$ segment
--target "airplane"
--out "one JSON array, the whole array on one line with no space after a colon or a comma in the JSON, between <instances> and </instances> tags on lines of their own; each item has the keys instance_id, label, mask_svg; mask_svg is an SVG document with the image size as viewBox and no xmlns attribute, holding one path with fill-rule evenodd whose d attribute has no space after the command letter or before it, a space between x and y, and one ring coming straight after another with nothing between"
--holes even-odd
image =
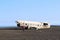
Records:
<instances>
[{"instance_id":1,"label":"airplane","mask_svg":"<svg viewBox=\"0 0 60 40\"><path fill-rule=\"evenodd\" d=\"M28 21L21 20L17 20L16 23L17 23L17 27L18 27L24 30L25 29L34 29L38 30L39 29L43 29L50 28L50 24L47 22L40 22Z\"/></svg>"}]
</instances>

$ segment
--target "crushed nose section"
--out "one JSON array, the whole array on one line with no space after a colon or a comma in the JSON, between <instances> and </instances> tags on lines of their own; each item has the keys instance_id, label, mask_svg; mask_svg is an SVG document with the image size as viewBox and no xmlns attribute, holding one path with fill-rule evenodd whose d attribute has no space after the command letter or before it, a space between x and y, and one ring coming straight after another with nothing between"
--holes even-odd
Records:
<instances>
[{"instance_id":1,"label":"crushed nose section","mask_svg":"<svg viewBox=\"0 0 60 40\"><path fill-rule=\"evenodd\" d=\"M20 23L17 21L16 20L17 26L18 27L20 27Z\"/></svg>"},{"instance_id":2,"label":"crushed nose section","mask_svg":"<svg viewBox=\"0 0 60 40\"><path fill-rule=\"evenodd\" d=\"M17 27L20 27L20 23L19 24L18 22Z\"/></svg>"}]
</instances>

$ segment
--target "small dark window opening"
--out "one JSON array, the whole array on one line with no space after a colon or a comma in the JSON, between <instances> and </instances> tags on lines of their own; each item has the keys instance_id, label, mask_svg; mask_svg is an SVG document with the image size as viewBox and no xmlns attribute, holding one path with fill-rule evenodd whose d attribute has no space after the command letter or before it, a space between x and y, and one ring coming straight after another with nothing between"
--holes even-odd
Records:
<instances>
[{"instance_id":1,"label":"small dark window opening","mask_svg":"<svg viewBox=\"0 0 60 40\"><path fill-rule=\"evenodd\" d=\"M45 23L43 23L44 26L45 24L45 26L49 24Z\"/></svg>"},{"instance_id":2,"label":"small dark window opening","mask_svg":"<svg viewBox=\"0 0 60 40\"><path fill-rule=\"evenodd\" d=\"M24 24L27 25L27 23Z\"/></svg>"},{"instance_id":3,"label":"small dark window opening","mask_svg":"<svg viewBox=\"0 0 60 40\"><path fill-rule=\"evenodd\" d=\"M39 26L38 24L37 26Z\"/></svg>"},{"instance_id":4,"label":"small dark window opening","mask_svg":"<svg viewBox=\"0 0 60 40\"><path fill-rule=\"evenodd\" d=\"M18 23L17 26L20 27L20 23Z\"/></svg>"}]
</instances>

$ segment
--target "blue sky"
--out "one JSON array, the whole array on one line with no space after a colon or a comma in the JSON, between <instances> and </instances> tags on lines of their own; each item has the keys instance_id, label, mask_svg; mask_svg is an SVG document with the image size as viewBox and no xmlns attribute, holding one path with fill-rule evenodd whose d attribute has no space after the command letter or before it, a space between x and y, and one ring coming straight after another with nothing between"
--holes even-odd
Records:
<instances>
[{"instance_id":1,"label":"blue sky","mask_svg":"<svg viewBox=\"0 0 60 40\"><path fill-rule=\"evenodd\" d=\"M18 20L28 20L42 22L48 22L52 25L60 25L60 0L0 0L0 26L16 26L16 25L15 21Z\"/></svg>"}]
</instances>

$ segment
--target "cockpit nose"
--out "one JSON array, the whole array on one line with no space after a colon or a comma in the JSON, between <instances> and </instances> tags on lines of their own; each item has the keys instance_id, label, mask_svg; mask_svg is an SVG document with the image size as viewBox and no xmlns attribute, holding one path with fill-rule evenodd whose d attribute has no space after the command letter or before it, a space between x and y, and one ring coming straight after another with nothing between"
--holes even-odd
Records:
<instances>
[{"instance_id":1,"label":"cockpit nose","mask_svg":"<svg viewBox=\"0 0 60 40\"><path fill-rule=\"evenodd\" d=\"M20 23L19 24L18 22L17 27L20 27Z\"/></svg>"},{"instance_id":2,"label":"cockpit nose","mask_svg":"<svg viewBox=\"0 0 60 40\"><path fill-rule=\"evenodd\" d=\"M17 26L18 27L20 27L20 23L17 21L16 20Z\"/></svg>"}]
</instances>

